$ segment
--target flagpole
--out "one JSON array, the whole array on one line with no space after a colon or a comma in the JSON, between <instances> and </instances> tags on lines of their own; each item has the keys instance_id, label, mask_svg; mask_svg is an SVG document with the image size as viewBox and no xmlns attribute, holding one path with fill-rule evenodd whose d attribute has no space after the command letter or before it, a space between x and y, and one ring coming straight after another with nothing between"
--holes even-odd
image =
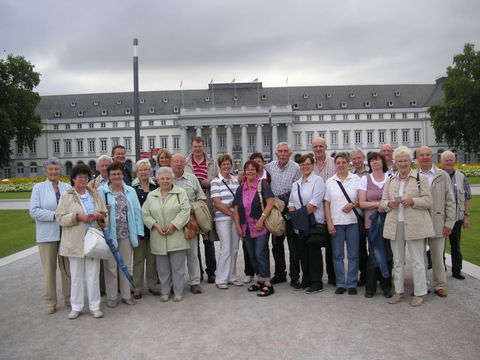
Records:
<instances>
[{"instance_id":1,"label":"flagpole","mask_svg":"<svg viewBox=\"0 0 480 360\"><path fill-rule=\"evenodd\" d=\"M184 98L183 83L183 79L182 79L180 84L181 90L182 104L182 108L186 107L184 105Z\"/></svg>"},{"instance_id":2,"label":"flagpole","mask_svg":"<svg viewBox=\"0 0 480 360\"><path fill-rule=\"evenodd\" d=\"M289 88L288 83L288 77L286 78L287 94L287 105L290 105Z\"/></svg>"},{"instance_id":3,"label":"flagpole","mask_svg":"<svg viewBox=\"0 0 480 360\"><path fill-rule=\"evenodd\" d=\"M212 98L212 107L215 107L214 94L214 88L213 79L212 77L210 84L211 84Z\"/></svg>"},{"instance_id":4,"label":"flagpole","mask_svg":"<svg viewBox=\"0 0 480 360\"><path fill-rule=\"evenodd\" d=\"M257 104L259 107L260 103L260 98L259 87L259 83L257 80Z\"/></svg>"}]
</instances>

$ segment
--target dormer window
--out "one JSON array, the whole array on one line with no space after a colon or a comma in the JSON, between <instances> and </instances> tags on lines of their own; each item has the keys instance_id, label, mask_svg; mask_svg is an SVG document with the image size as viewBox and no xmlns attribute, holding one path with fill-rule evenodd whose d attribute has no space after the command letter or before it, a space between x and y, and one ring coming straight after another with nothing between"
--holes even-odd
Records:
<instances>
[{"instance_id":1,"label":"dormer window","mask_svg":"<svg viewBox=\"0 0 480 360\"><path fill-rule=\"evenodd\" d=\"M394 104L393 101L388 101L387 104L388 107L393 107Z\"/></svg>"},{"instance_id":2,"label":"dormer window","mask_svg":"<svg viewBox=\"0 0 480 360\"><path fill-rule=\"evenodd\" d=\"M410 106L414 107L418 105L417 104L416 100L411 100L410 102Z\"/></svg>"},{"instance_id":3,"label":"dormer window","mask_svg":"<svg viewBox=\"0 0 480 360\"><path fill-rule=\"evenodd\" d=\"M309 97L307 93L304 93L303 95L303 99L308 99L308 97Z\"/></svg>"},{"instance_id":4,"label":"dormer window","mask_svg":"<svg viewBox=\"0 0 480 360\"><path fill-rule=\"evenodd\" d=\"M341 108L347 108L347 102L341 102Z\"/></svg>"},{"instance_id":5,"label":"dormer window","mask_svg":"<svg viewBox=\"0 0 480 360\"><path fill-rule=\"evenodd\" d=\"M175 113L179 113L179 109L180 111L179 107L175 106L173 109L174 114Z\"/></svg>"},{"instance_id":6,"label":"dormer window","mask_svg":"<svg viewBox=\"0 0 480 360\"><path fill-rule=\"evenodd\" d=\"M323 107L323 103L319 102L321 103L317 103L316 106L317 109L322 109Z\"/></svg>"},{"instance_id":7,"label":"dormer window","mask_svg":"<svg viewBox=\"0 0 480 360\"><path fill-rule=\"evenodd\" d=\"M55 117L56 118L60 118L61 116L61 112L57 111L57 113L56 111L54 115Z\"/></svg>"},{"instance_id":8,"label":"dormer window","mask_svg":"<svg viewBox=\"0 0 480 360\"><path fill-rule=\"evenodd\" d=\"M131 108L126 108L125 110L125 114L128 115L132 114L131 113Z\"/></svg>"},{"instance_id":9,"label":"dormer window","mask_svg":"<svg viewBox=\"0 0 480 360\"><path fill-rule=\"evenodd\" d=\"M364 103L364 107L369 108L371 106L370 101L365 101Z\"/></svg>"},{"instance_id":10,"label":"dormer window","mask_svg":"<svg viewBox=\"0 0 480 360\"><path fill-rule=\"evenodd\" d=\"M372 93L372 97L377 97L378 95L379 94L375 91L373 92Z\"/></svg>"},{"instance_id":11,"label":"dormer window","mask_svg":"<svg viewBox=\"0 0 480 360\"><path fill-rule=\"evenodd\" d=\"M298 110L296 109L300 109L299 108L298 104L293 104L293 109Z\"/></svg>"},{"instance_id":12,"label":"dormer window","mask_svg":"<svg viewBox=\"0 0 480 360\"><path fill-rule=\"evenodd\" d=\"M150 114L154 114L155 113L155 109L156 108L153 107L149 108L149 112Z\"/></svg>"},{"instance_id":13,"label":"dormer window","mask_svg":"<svg viewBox=\"0 0 480 360\"><path fill-rule=\"evenodd\" d=\"M99 105L99 101L98 100L94 100L93 103L94 106L98 106Z\"/></svg>"},{"instance_id":14,"label":"dormer window","mask_svg":"<svg viewBox=\"0 0 480 360\"><path fill-rule=\"evenodd\" d=\"M355 96L356 95L352 92L350 92L349 95L350 98L354 98Z\"/></svg>"},{"instance_id":15,"label":"dormer window","mask_svg":"<svg viewBox=\"0 0 480 360\"><path fill-rule=\"evenodd\" d=\"M398 91L395 91L395 96L398 97L400 96L400 91L396 90Z\"/></svg>"},{"instance_id":16,"label":"dormer window","mask_svg":"<svg viewBox=\"0 0 480 360\"><path fill-rule=\"evenodd\" d=\"M235 102L239 100L238 96L235 95L233 98L233 102L234 100Z\"/></svg>"},{"instance_id":17,"label":"dormer window","mask_svg":"<svg viewBox=\"0 0 480 360\"><path fill-rule=\"evenodd\" d=\"M168 103L169 99L166 97L163 98L163 103Z\"/></svg>"},{"instance_id":18,"label":"dormer window","mask_svg":"<svg viewBox=\"0 0 480 360\"><path fill-rule=\"evenodd\" d=\"M210 102L210 97L208 96L207 95L204 99L205 102Z\"/></svg>"},{"instance_id":19,"label":"dormer window","mask_svg":"<svg viewBox=\"0 0 480 360\"><path fill-rule=\"evenodd\" d=\"M105 109L103 109L101 113L102 116L104 116L108 115L108 111Z\"/></svg>"},{"instance_id":20,"label":"dormer window","mask_svg":"<svg viewBox=\"0 0 480 360\"><path fill-rule=\"evenodd\" d=\"M84 115L84 111L83 110L79 110L77 113L78 118L79 117L83 117Z\"/></svg>"},{"instance_id":21,"label":"dormer window","mask_svg":"<svg viewBox=\"0 0 480 360\"><path fill-rule=\"evenodd\" d=\"M76 107L76 102L74 101L72 101L70 105L72 107Z\"/></svg>"},{"instance_id":22,"label":"dormer window","mask_svg":"<svg viewBox=\"0 0 480 360\"><path fill-rule=\"evenodd\" d=\"M140 101L141 104L144 104L145 103L145 99L143 98L141 98Z\"/></svg>"},{"instance_id":23,"label":"dormer window","mask_svg":"<svg viewBox=\"0 0 480 360\"><path fill-rule=\"evenodd\" d=\"M117 100L116 103L117 105L121 105L122 104L122 100Z\"/></svg>"},{"instance_id":24,"label":"dormer window","mask_svg":"<svg viewBox=\"0 0 480 360\"><path fill-rule=\"evenodd\" d=\"M326 98L331 98L331 96L332 96L330 92L329 92L327 93L326 94Z\"/></svg>"},{"instance_id":25,"label":"dormer window","mask_svg":"<svg viewBox=\"0 0 480 360\"><path fill-rule=\"evenodd\" d=\"M268 97L264 94L262 94L261 97L262 100L266 100L267 98Z\"/></svg>"}]
</instances>

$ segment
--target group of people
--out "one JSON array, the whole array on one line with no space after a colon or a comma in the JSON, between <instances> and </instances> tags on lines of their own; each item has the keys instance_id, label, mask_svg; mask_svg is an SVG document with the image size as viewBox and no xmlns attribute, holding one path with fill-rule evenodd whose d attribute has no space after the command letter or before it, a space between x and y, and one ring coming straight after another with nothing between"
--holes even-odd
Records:
<instances>
[{"instance_id":1,"label":"group of people","mask_svg":"<svg viewBox=\"0 0 480 360\"><path fill-rule=\"evenodd\" d=\"M61 272L64 305L72 307L68 319L76 319L84 310L84 294L86 290L89 310L94 318L101 318L101 292L105 293L107 306L116 308L119 299L128 306L141 298L145 279L149 293L160 298L161 302L182 302L187 268L192 294L202 294L203 271L199 239L203 239L207 281L222 290L249 283L248 290L260 297L274 295L274 285L287 281L284 241L288 242L290 286L313 295L323 290L323 248L328 282L336 287L335 294L357 294L357 286L365 285L366 298L374 297L378 282L389 304L398 303L404 297L405 247L413 263L414 288L411 306L419 306L430 289L443 298L447 295L444 259L445 237L449 235L452 254L452 275L458 279L464 279L460 247L461 227L468 227L470 190L464 175L454 169L455 155L448 150L442 154L443 171L432 164L432 150L424 146L415 151L420 168L412 169L413 154L406 146L394 150L386 143L379 152L369 152L366 163L361 150L327 156L327 144L323 138L313 139L312 154L301 155L296 162L291 159L292 152L288 143L277 143L274 161L266 164L261 153L253 153L237 177L232 173L233 161L230 155L221 155L216 162L205 154L203 137L194 137L191 143L193 152L187 157L163 149L157 156L157 167L153 170L148 159L136 162L137 178L133 179L125 163L125 148L118 145L113 148L111 157L103 155L98 158L96 177L86 164L78 164L71 171L71 185L59 181L61 166L57 158L49 158L43 166L47 179L32 190L30 214L36 221L36 236L44 273L47 314L55 313L57 304L56 279L57 262ZM132 284L123 274L114 258L102 260L84 256L84 240L86 232L91 227L103 230L110 237L133 277ZM187 239L183 228L191 221L192 203L205 201L211 212L214 225L210 232ZM278 199L284 203L285 234L278 236L271 235L265 223ZM241 238L246 272L243 281L239 280L236 267ZM430 284L427 279L427 245L429 250L433 275ZM274 275L270 273L270 238L274 263ZM221 241L218 262L215 255L214 240ZM345 272L345 244L348 264ZM349 171L350 160L354 171Z\"/></svg>"}]
</instances>

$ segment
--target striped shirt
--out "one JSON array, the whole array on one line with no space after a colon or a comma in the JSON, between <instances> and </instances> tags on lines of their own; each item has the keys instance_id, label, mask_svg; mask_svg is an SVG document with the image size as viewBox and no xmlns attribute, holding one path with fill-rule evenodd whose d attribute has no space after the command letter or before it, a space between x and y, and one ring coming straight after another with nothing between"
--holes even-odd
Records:
<instances>
[{"instance_id":1,"label":"striped shirt","mask_svg":"<svg viewBox=\"0 0 480 360\"><path fill-rule=\"evenodd\" d=\"M217 174L219 175L212 180L210 189L211 193L211 198L220 198L220 201L231 209L233 210L233 204L234 195L236 191L239 186L239 183L236 177L232 176L230 180L225 179L221 174ZM220 221L229 220L232 218L217 210L215 213L215 221Z\"/></svg>"},{"instance_id":2,"label":"striped shirt","mask_svg":"<svg viewBox=\"0 0 480 360\"><path fill-rule=\"evenodd\" d=\"M293 183L297 180L302 176L298 164L290 160L289 160L286 165L282 168L279 166L278 161L273 161L267 164L265 168L271 176L271 182L270 186L272 191L276 197L290 192Z\"/></svg>"},{"instance_id":3,"label":"striped shirt","mask_svg":"<svg viewBox=\"0 0 480 360\"><path fill-rule=\"evenodd\" d=\"M321 177L325 182L336 173L335 164L334 158L330 157L331 156L326 156L325 160L322 166L316 161L314 166L314 170L315 174Z\"/></svg>"},{"instance_id":4,"label":"striped shirt","mask_svg":"<svg viewBox=\"0 0 480 360\"><path fill-rule=\"evenodd\" d=\"M192 165L194 173L194 174L200 182L208 178L208 169L206 159L204 156L202 163L197 163L192 155Z\"/></svg>"}]
</instances>

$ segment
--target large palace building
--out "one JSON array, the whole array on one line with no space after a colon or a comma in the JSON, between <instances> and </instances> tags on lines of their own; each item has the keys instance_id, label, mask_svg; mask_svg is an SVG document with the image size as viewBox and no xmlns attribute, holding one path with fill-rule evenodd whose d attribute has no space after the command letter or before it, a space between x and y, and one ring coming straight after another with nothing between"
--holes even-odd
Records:
<instances>
[{"instance_id":1,"label":"large palace building","mask_svg":"<svg viewBox=\"0 0 480 360\"><path fill-rule=\"evenodd\" d=\"M140 148L144 155L160 147L188 155L191 137L201 136L205 139L206 151L214 158L223 153L231 154L238 169L253 151L262 152L270 160L270 146L282 141L291 144L294 155L311 151L312 140L319 135L326 139L329 153L359 148L366 152L377 150L386 142L395 147L404 145L414 149L422 145L429 145L435 152L435 161L447 145L436 143L428 111L430 105L443 102L440 78L434 84L285 87L264 88L260 82L246 83L210 84L208 89L140 92ZM59 158L67 175L74 165L81 162L88 164L94 169L96 158L103 154L110 154L112 147L119 144L127 148L127 166L134 167L135 160L133 92L43 96L37 110L41 116L43 127L42 133L31 150L20 149L12 142L11 166L0 170L0 177L43 176L42 162L52 156ZM470 158L470 154L458 153L460 162L479 161Z\"/></svg>"}]
</instances>

